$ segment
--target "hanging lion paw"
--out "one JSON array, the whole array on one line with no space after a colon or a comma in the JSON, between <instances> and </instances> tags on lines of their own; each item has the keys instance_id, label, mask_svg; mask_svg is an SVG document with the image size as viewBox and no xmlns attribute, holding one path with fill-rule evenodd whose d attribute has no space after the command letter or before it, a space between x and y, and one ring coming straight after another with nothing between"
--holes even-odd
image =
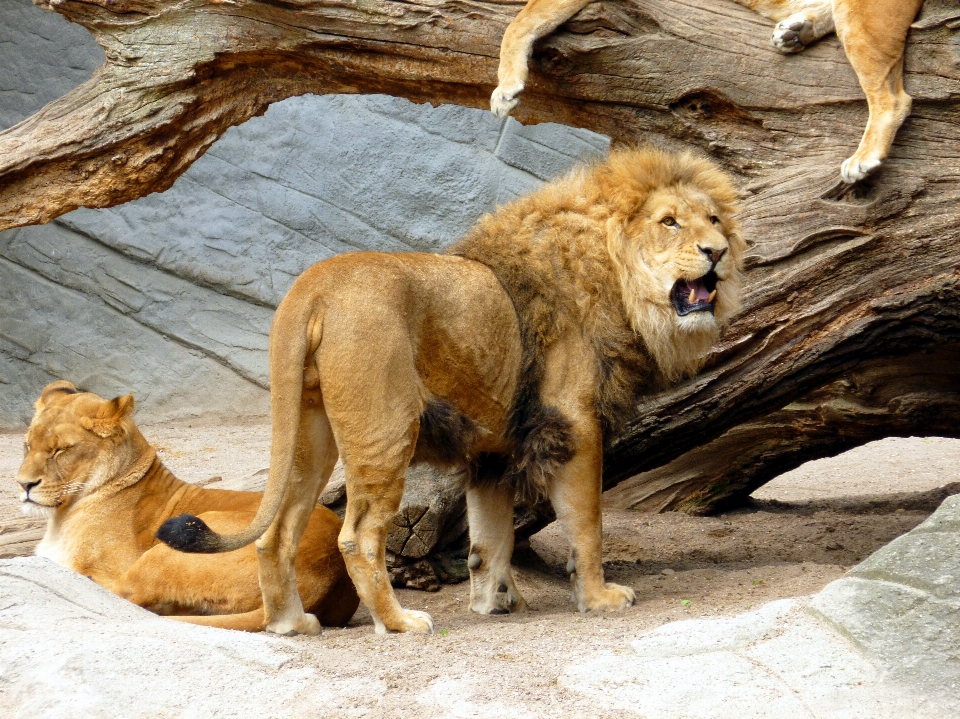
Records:
<instances>
[{"instance_id":1,"label":"hanging lion paw","mask_svg":"<svg viewBox=\"0 0 960 719\"><path fill-rule=\"evenodd\" d=\"M787 18L776 25L772 38L773 45L782 53L787 54L800 52L817 39L813 22L803 14L796 14Z\"/></svg>"}]
</instances>

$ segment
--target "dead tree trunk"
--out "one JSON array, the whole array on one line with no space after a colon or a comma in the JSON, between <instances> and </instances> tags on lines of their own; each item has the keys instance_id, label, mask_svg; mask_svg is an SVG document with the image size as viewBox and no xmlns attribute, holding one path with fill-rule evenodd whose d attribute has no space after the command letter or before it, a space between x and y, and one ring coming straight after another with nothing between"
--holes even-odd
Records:
<instances>
[{"instance_id":1,"label":"dead tree trunk","mask_svg":"<svg viewBox=\"0 0 960 719\"><path fill-rule=\"evenodd\" d=\"M744 193L743 225L751 246L744 308L703 374L679 387L648 400L623 436L610 438L606 457L605 488L645 471L619 491L616 502L656 510L684 508L706 511L750 491L781 471L877 437L914 433L958 436L960 412L960 204L960 8L950 0L929 0L909 37L905 81L915 105L884 167L866 181L850 188L839 184L839 163L855 149L867 117L863 96L836 38L831 36L796 56L779 56L769 44L770 23L729 0L605 0L590 6L536 48L530 82L516 114L524 122L556 121L604 132L617 141L700 148L738 176ZM0 136L0 229L47 221L81 205L102 208L166 188L225 131L283 98L303 93L382 92L422 101L484 107L495 84L499 40L522 2L472 1L323 3L310 0L42 0L48 6L92 31L108 60L90 81ZM546 520L541 508L531 508L521 529L530 532ZM464 528L446 516L430 526Z\"/></svg>"}]
</instances>

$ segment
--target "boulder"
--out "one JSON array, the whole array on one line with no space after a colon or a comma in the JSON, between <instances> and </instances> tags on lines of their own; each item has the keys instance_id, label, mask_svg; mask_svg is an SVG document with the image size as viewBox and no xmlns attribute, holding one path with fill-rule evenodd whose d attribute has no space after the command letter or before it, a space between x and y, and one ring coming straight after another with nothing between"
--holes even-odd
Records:
<instances>
[{"instance_id":1,"label":"boulder","mask_svg":"<svg viewBox=\"0 0 960 719\"><path fill-rule=\"evenodd\" d=\"M357 703L382 694L386 688L378 678L332 681L297 663L302 655L294 640L193 626L158 617L111 594L88 579L40 558L0 559L0 704L6 719L60 719L64 717L127 717L134 719L157 717L350 717L367 713Z\"/></svg>"},{"instance_id":2,"label":"boulder","mask_svg":"<svg viewBox=\"0 0 960 719\"><path fill-rule=\"evenodd\" d=\"M960 623L960 495L950 496L926 522L884 547L814 596L776 601L737 617L673 622L645 634L630 643L631 654L599 653L566 669L558 680L562 687L595 699L600 705L658 719L689 717L780 719L816 717L843 719L913 719L957 716L956 706L960 696L960 642L957 634Z\"/></svg>"}]
</instances>

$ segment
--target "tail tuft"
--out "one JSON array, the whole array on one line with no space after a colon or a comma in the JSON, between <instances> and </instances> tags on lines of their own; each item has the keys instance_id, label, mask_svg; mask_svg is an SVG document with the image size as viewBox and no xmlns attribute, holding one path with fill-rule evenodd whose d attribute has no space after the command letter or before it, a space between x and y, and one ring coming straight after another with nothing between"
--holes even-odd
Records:
<instances>
[{"instance_id":1,"label":"tail tuft","mask_svg":"<svg viewBox=\"0 0 960 719\"><path fill-rule=\"evenodd\" d=\"M189 553L215 553L219 551L219 536L208 527L200 518L187 514L182 514L164 522L154 536L163 543L178 551Z\"/></svg>"}]
</instances>

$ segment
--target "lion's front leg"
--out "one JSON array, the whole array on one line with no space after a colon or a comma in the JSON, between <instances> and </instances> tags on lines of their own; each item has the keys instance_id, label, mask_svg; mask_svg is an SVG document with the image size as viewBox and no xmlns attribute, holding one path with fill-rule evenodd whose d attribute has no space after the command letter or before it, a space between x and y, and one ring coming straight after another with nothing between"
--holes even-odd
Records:
<instances>
[{"instance_id":1,"label":"lion's front leg","mask_svg":"<svg viewBox=\"0 0 960 719\"><path fill-rule=\"evenodd\" d=\"M777 23L771 38L772 43L776 49L785 54L798 53L817 40L834 30L833 17L829 3L819 3L811 8L794 14Z\"/></svg>"},{"instance_id":2,"label":"lion's front leg","mask_svg":"<svg viewBox=\"0 0 960 719\"><path fill-rule=\"evenodd\" d=\"M578 426L577 451L571 460L560 467L548 485L549 495L562 530L571 547L571 556L567 568L570 573L574 600L580 611L597 610L618 610L634 605L636 593L629 587L605 582L602 565L601 479L602 463L602 442L599 427Z\"/></svg>"},{"instance_id":3,"label":"lion's front leg","mask_svg":"<svg viewBox=\"0 0 960 719\"><path fill-rule=\"evenodd\" d=\"M520 92L524 89L528 75L528 63L535 41L554 30L588 4L590 0L531 0L507 28L502 40L498 73L498 85L491 97L491 110L499 119L504 119L517 104Z\"/></svg>"},{"instance_id":4,"label":"lion's front leg","mask_svg":"<svg viewBox=\"0 0 960 719\"><path fill-rule=\"evenodd\" d=\"M835 10L838 35L867 98L869 118L857 151L841 165L841 178L848 183L858 182L879 166L888 154L898 130L910 113L912 102L903 85L903 56L909 27L920 8L923 0L878 0L869 7L850 0L837 0Z\"/></svg>"},{"instance_id":5,"label":"lion's front leg","mask_svg":"<svg viewBox=\"0 0 960 719\"><path fill-rule=\"evenodd\" d=\"M510 563L514 546L514 488L492 483L480 483L469 487L466 494L468 519L470 531L470 551L468 561L471 584L470 610L482 614L505 614L524 610L527 606L514 582Z\"/></svg>"}]
</instances>

